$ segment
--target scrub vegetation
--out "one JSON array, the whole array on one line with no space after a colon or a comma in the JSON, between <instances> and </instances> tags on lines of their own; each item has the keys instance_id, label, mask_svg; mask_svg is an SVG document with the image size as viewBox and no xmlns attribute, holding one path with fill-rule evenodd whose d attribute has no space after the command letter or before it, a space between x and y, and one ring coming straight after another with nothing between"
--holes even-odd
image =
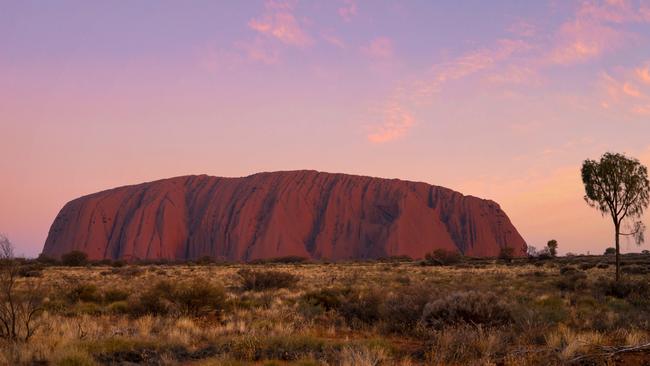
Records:
<instances>
[{"instance_id":1,"label":"scrub vegetation","mask_svg":"<svg viewBox=\"0 0 650 366\"><path fill-rule=\"evenodd\" d=\"M402 257L376 261L341 263L312 263L308 261L267 261L257 264L225 264L204 258L198 263L129 264L106 261L68 267L42 257L39 261L5 260L12 263L14 302L34 311L28 328L21 323L16 337L3 333L0 363L22 365L107 365L122 364L175 365L432 365L488 365L635 364L650 356L650 255L622 255L621 281L613 281L615 256L588 256L518 259L472 259L434 253L425 260L415 261ZM68 261L72 266L87 261Z\"/></svg>"}]
</instances>

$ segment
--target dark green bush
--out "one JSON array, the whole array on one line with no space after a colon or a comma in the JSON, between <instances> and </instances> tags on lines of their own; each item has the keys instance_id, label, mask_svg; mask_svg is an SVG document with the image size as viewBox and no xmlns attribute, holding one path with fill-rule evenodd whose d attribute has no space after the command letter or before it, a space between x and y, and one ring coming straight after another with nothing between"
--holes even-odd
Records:
<instances>
[{"instance_id":1,"label":"dark green bush","mask_svg":"<svg viewBox=\"0 0 650 366\"><path fill-rule=\"evenodd\" d=\"M127 263L123 260L114 260L116 261L112 261L111 266L117 268L124 267L126 264Z\"/></svg>"},{"instance_id":2,"label":"dark green bush","mask_svg":"<svg viewBox=\"0 0 650 366\"><path fill-rule=\"evenodd\" d=\"M54 258L48 256L42 253L41 253L36 260L38 262L45 265L56 265L60 262Z\"/></svg>"},{"instance_id":3,"label":"dark green bush","mask_svg":"<svg viewBox=\"0 0 650 366\"><path fill-rule=\"evenodd\" d=\"M89 302L93 302L97 303L101 302L102 298L95 285L91 284L80 284L71 288L65 295L66 299L71 303L76 303L80 301Z\"/></svg>"},{"instance_id":4,"label":"dark green bush","mask_svg":"<svg viewBox=\"0 0 650 366\"><path fill-rule=\"evenodd\" d=\"M134 315L142 315L146 314L159 315L164 315L170 313L176 313L184 315L198 317L208 315L214 313L220 313L226 309L227 305L226 293L222 286L214 284L202 279L199 279L194 281L174 284L168 281L161 281L146 290L136 299L132 300L130 307L130 312Z\"/></svg>"},{"instance_id":5,"label":"dark green bush","mask_svg":"<svg viewBox=\"0 0 650 366\"><path fill-rule=\"evenodd\" d=\"M574 291L586 287L586 282L587 276L584 272L578 271L571 271L564 274L555 284L558 289L565 291Z\"/></svg>"},{"instance_id":6,"label":"dark green bush","mask_svg":"<svg viewBox=\"0 0 650 366\"><path fill-rule=\"evenodd\" d=\"M435 329L440 329L446 326L452 326L466 324L472 325L493 326L507 325L513 321L511 310L509 305L505 303L502 299L491 293L485 293L473 291L462 291L453 293L440 299L429 302L424 308L421 321L424 326Z\"/></svg>"},{"instance_id":7,"label":"dark green bush","mask_svg":"<svg viewBox=\"0 0 650 366\"><path fill-rule=\"evenodd\" d=\"M414 333L417 331L420 319L424 309L431 297L431 291L421 285L414 285L401 288L388 295L381 309L381 317L384 330L389 333Z\"/></svg>"},{"instance_id":8,"label":"dark green bush","mask_svg":"<svg viewBox=\"0 0 650 366\"><path fill-rule=\"evenodd\" d=\"M453 251L449 251L444 249L437 249L430 253L425 254L425 260L426 264L431 265L450 265L455 264L460 262L461 258L461 254L457 252Z\"/></svg>"},{"instance_id":9,"label":"dark green bush","mask_svg":"<svg viewBox=\"0 0 650 366\"><path fill-rule=\"evenodd\" d=\"M104 299L108 304L115 302L122 301L126 300L129 296L129 292L119 289L108 289L104 294Z\"/></svg>"},{"instance_id":10,"label":"dark green bush","mask_svg":"<svg viewBox=\"0 0 650 366\"><path fill-rule=\"evenodd\" d=\"M181 313L185 315L197 317L220 312L224 310L226 306L226 294L224 288L219 285L215 285L203 279L199 279L192 282L179 284L172 292L169 300L178 306Z\"/></svg>"},{"instance_id":11,"label":"dark green bush","mask_svg":"<svg viewBox=\"0 0 650 366\"><path fill-rule=\"evenodd\" d=\"M132 299L129 305L130 313L137 316L144 315L166 315L172 310L171 305L166 298L172 293L174 287L171 282L163 280L144 290L139 297Z\"/></svg>"},{"instance_id":12,"label":"dark green bush","mask_svg":"<svg viewBox=\"0 0 650 366\"><path fill-rule=\"evenodd\" d=\"M87 254L81 251L76 250L62 255L61 260L62 265L67 266L85 266L88 262Z\"/></svg>"},{"instance_id":13,"label":"dark green bush","mask_svg":"<svg viewBox=\"0 0 650 366\"><path fill-rule=\"evenodd\" d=\"M356 290L352 290L344 294L337 312L344 317L347 323L353 328L357 328L365 324L373 325L381 318L381 309L384 299L384 295L377 289L369 289L364 291Z\"/></svg>"},{"instance_id":14,"label":"dark green bush","mask_svg":"<svg viewBox=\"0 0 650 366\"><path fill-rule=\"evenodd\" d=\"M597 291L606 296L610 296L622 299L627 299L637 304L646 302L650 297L650 283L644 279L624 279L617 281L600 278L595 285Z\"/></svg>"},{"instance_id":15,"label":"dark green bush","mask_svg":"<svg viewBox=\"0 0 650 366\"><path fill-rule=\"evenodd\" d=\"M286 272L271 270L260 270L240 269L237 274L242 278L241 285L242 289L246 290L259 291L270 289L288 288L294 286L299 280L298 276Z\"/></svg>"}]
</instances>

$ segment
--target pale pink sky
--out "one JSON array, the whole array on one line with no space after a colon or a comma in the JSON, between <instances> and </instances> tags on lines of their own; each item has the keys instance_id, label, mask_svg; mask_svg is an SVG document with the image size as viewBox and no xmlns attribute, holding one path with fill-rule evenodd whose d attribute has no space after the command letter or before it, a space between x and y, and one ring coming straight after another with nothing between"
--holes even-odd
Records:
<instances>
[{"instance_id":1,"label":"pale pink sky","mask_svg":"<svg viewBox=\"0 0 650 366\"><path fill-rule=\"evenodd\" d=\"M49 2L9 0L0 4L0 229L15 242L18 254L38 255L57 211L72 198L107 188L185 174L242 176L261 171L308 169L424 181L499 202L529 244L540 248L549 238L559 240L561 252L600 253L612 242L611 224L583 202L579 170L582 160L610 151L624 152L650 164L650 1L443 1L439 2L325 1L175 2L141 1L135 3L72 1Z\"/></svg>"}]
</instances>

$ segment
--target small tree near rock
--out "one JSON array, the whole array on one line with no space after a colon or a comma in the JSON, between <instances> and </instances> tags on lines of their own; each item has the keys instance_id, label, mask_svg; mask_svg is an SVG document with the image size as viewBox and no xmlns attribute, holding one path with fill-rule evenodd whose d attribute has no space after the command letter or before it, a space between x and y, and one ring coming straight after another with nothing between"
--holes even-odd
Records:
<instances>
[{"instance_id":1,"label":"small tree near rock","mask_svg":"<svg viewBox=\"0 0 650 366\"><path fill-rule=\"evenodd\" d=\"M558 244L557 240L553 239L547 242L547 246L549 253L552 257L556 257L557 255L557 250Z\"/></svg>"}]
</instances>

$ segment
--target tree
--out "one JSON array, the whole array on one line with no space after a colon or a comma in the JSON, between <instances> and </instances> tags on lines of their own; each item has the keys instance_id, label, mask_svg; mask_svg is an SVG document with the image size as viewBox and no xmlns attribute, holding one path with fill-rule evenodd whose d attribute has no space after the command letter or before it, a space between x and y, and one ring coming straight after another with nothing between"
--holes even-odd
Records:
<instances>
[{"instance_id":1,"label":"tree","mask_svg":"<svg viewBox=\"0 0 650 366\"><path fill-rule=\"evenodd\" d=\"M5 235L0 234L0 338L13 342L18 341L28 341L40 325L39 318L43 311L43 301L44 297L38 286L33 281L17 282L20 275L20 263L16 261L13 255L13 246Z\"/></svg>"},{"instance_id":2,"label":"tree","mask_svg":"<svg viewBox=\"0 0 650 366\"><path fill-rule=\"evenodd\" d=\"M536 247L529 245L527 247L527 252L526 252L528 257L537 257L539 254Z\"/></svg>"},{"instance_id":3,"label":"tree","mask_svg":"<svg viewBox=\"0 0 650 366\"><path fill-rule=\"evenodd\" d=\"M647 168L636 159L627 157L623 154L613 153L605 153L599 161L585 160L581 170L582 179L585 189L585 200L590 206L599 210L603 216L609 214L614 225L615 233L616 267L616 281L620 280L620 235L633 236L637 245L643 244L645 227L641 221L628 221L639 219L648 206L650 199L650 182L648 178ZM631 229L628 233L621 233L621 228L624 222L628 223Z\"/></svg>"},{"instance_id":4,"label":"tree","mask_svg":"<svg viewBox=\"0 0 650 366\"><path fill-rule=\"evenodd\" d=\"M514 249L515 248L506 246L501 248L499 254L498 258L502 260L507 263L511 263L514 256Z\"/></svg>"},{"instance_id":5,"label":"tree","mask_svg":"<svg viewBox=\"0 0 650 366\"><path fill-rule=\"evenodd\" d=\"M616 254L616 249L613 247L608 247L607 249L606 247L606 251L605 249L604 255L612 255Z\"/></svg>"},{"instance_id":6,"label":"tree","mask_svg":"<svg viewBox=\"0 0 650 366\"><path fill-rule=\"evenodd\" d=\"M547 247L549 252L552 257L556 257L558 244L557 240L553 239L547 242Z\"/></svg>"}]
</instances>

